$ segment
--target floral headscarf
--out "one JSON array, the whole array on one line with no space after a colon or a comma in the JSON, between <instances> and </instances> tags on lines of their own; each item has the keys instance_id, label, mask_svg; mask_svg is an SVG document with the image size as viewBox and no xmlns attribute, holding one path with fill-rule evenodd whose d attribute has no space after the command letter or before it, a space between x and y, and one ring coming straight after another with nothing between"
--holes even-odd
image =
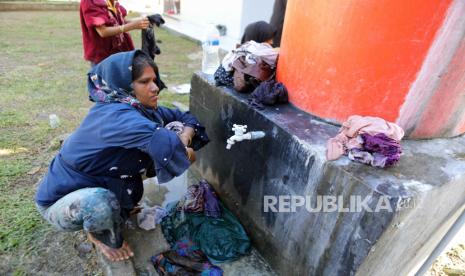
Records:
<instances>
[{"instance_id":1,"label":"floral headscarf","mask_svg":"<svg viewBox=\"0 0 465 276\"><path fill-rule=\"evenodd\" d=\"M131 51L114 54L105 59L94 67L88 72L88 83L89 99L94 102L115 103L126 103L138 109L143 111L143 108L140 102L136 98L133 92L132 83L132 68L134 57L137 52L143 53L142 51L138 50ZM161 80L158 71L156 69L157 83L156 83L160 90L166 88L165 84Z\"/></svg>"}]
</instances>

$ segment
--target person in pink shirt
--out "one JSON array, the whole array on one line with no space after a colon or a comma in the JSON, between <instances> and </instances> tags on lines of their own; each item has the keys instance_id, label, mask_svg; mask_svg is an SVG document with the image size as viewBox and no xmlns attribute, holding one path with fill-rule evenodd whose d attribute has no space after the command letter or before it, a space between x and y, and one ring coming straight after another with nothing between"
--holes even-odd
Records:
<instances>
[{"instance_id":1,"label":"person in pink shirt","mask_svg":"<svg viewBox=\"0 0 465 276\"><path fill-rule=\"evenodd\" d=\"M140 29L146 29L149 25L149 21L146 17L129 21L125 19L127 13L126 9L115 0L81 0L80 5L80 16L84 53L84 58L94 66L107 57L115 53L134 50L134 44L128 31Z\"/></svg>"}]
</instances>

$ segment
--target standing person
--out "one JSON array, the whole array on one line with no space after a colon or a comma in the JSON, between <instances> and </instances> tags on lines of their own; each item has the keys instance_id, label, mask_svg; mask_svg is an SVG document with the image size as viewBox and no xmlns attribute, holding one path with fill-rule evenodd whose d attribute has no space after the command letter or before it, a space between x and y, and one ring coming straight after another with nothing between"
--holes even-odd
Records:
<instances>
[{"instance_id":1,"label":"standing person","mask_svg":"<svg viewBox=\"0 0 465 276\"><path fill-rule=\"evenodd\" d=\"M81 124L65 142L51 163L48 172L39 185L35 199L38 210L45 220L61 231L73 231L84 230L89 240L97 246L107 258L114 262L132 257L134 253L123 239L122 228L126 219L138 209L137 204L143 196L143 186L142 177L156 175L159 183L164 183L183 173L195 159L194 150L198 150L209 141L204 128L191 113L158 106L158 94L165 84L160 80L158 69L153 60L140 50L114 54L101 62L90 70L87 83L90 97L96 103ZM180 125L178 132L170 130L168 123Z\"/></svg>"},{"instance_id":2,"label":"standing person","mask_svg":"<svg viewBox=\"0 0 465 276\"><path fill-rule=\"evenodd\" d=\"M139 29L146 29L149 25L149 21L146 17L129 21L125 20L127 13L123 6L119 4L117 0L81 0L80 5L80 16L84 53L84 58L91 63L91 67L97 64L102 60L115 53L134 50L134 44L128 31Z\"/></svg>"},{"instance_id":3,"label":"standing person","mask_svg":"<svg viewBox=\"0 0 465 276\"><path fill-rule=\"evenodd\" d=\"M276 47L280 47L284 21L286 10L287 0L275 0L273 11L270 21L270 24L277 30L275 38L274 36L274 41L273 46Z\"/></svg>"}]
</instances>

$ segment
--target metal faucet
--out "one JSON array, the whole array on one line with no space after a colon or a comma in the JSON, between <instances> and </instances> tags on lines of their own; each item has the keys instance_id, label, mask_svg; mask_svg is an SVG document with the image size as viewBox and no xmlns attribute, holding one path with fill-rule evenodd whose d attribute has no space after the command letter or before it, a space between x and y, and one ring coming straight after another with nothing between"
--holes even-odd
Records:
<instances>
[{"instance_id":1,"label":"metal faucet","mask_svg":"<svg viewBox=\"0 0 465 276\"><path fill-rule=\"evenodd\" d=\"M231 149L232 145L233 145L237 142L239 142L245 140L253 140L262 138L265 136L265 132L261 131L253 131L246 133L247 125L238 125L234 124L232 130L235 134L227 140L227 144L226 149Z\"/></svg>"}]
</instances>

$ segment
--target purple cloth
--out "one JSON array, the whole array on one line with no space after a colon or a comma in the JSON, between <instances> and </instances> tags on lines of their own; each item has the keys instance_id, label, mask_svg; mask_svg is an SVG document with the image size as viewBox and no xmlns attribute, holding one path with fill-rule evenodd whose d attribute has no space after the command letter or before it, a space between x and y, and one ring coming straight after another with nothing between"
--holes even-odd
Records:
<instances>
[{"instance_id":1,"label":"purple cloth","mask_svg":"<svg viewBox=\"0 0 465 276\"><path fill-rule=\"evenodd\" d=\"M399 161L402 151L399 142L394 139L390 138L383 133L372 135L364 133L359 136L360 139L362 139L362 148L354 148L349 151L348 156L349 159L376 167L380 167L382 168L391 166L395 164Z\"/></svg>"},{"instance_id":2,"label":"purple cloth","mask_svg":"<svg viewBox=\"0 0 465 276\"><path fill-rule=\"evenodd\" d=\"M369 165L376 167L380 167L382 168L386 166L386 162L388 158L388 157L378 153L372 153L360 149L354 148L349 151L348 156L349 159L355 161Z\"/></svg>"},{"instance_id":3,"label":"purple cloth","mask_svg":"<svg viewBox=\"0 0 465 276\"><path fill-rule=\"evenodd\" d=\"M377 134L373 136L365 133L366 134L360 134L364 142L363 145L364 150L369 152L373 154L375 160L379 159L386 158L384 166L391 166L395 164L399 161L402 151L399 142L393 139L388 137L382 133Z\"/></svg>"},{"instance_id":4,"label":"purple cloth","mask_svg":"<svg viewBox=\"0 0 465 276\"><path fill-rule=\"evenodd\" d=\"M186 193L180 203L178 207L178 209L182 209L186 212L192 213L203 212L204 208L204 195L203 197L204 192L204 188L199 186L198 184L194 184L189 186Z\"/></svg>"},{"instance_id":5,"label":"purple cloth","mask_svg":"<svg viewBox=\"0 0 465 276\"><path fill-rule=\"evenodd\" d=\"M180 202L178 206L178 210L183 210L186 212L193 213L204 212L206 216L208 216L216 218L220 216L221 214L218 198L212 187L210 185L206 180L201 180L198 184L194 184L189 186L187 191L184 197Z\"/></svg>"},{"instance_id":6,"label":"purple cloth","mask_svg":"<svg viewBox=\"0 0 465 276\"><path fill-rule=\"evenodd\" d=\"M203 187L204 205L204 211L205 215L212 217L217 218L221 216L220 206L219 205L217 196L215 192L210 185L206 180L202 180L198 183L200 187Z\"/></svg>"},{"instance_id":7,"label":"purple cloth","mask_svg":"<svg viewBox=\"0 0 465 276\"><path fill-rule=\"evenodd\" d=\"M265 105L274 105L278 103L288 103L288 92L286 87L281 82L277 82L274 80L267 80L269 81L264 81L254 90L249 99L249 103L250 105L259 109L263 109Z\"/></svg>"},{"instance_id":8,"label":"purple cloth","mask_svg":"<svg viewBox=\"0 0 465 276\"><path fill-rule=\"evenodd\" d=\"M368 152L355 148L356 149L351 149L348 153L348 158L351 160L359 162L365 164L371 165L371 164L373 161L373 155Z\"/></svg>"}]
</instances>

